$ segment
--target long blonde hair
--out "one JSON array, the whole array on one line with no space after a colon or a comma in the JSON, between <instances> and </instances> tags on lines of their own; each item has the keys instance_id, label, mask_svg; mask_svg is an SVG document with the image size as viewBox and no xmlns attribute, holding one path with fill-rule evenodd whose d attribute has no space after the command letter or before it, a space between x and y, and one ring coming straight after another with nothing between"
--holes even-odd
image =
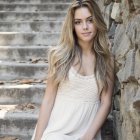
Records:
<instances>
[{"instance_id":1,"label":"long blonde hair","mask_svg":"<svg viewBox=\"0 0 140 140\"><path fill-rule=\"evenodd\" d=\"M109 50L109 45L107 35L107 27L105 23L101 14L101 12L98 6L95 2L94 0L74 0L72 4L70 5L66 16L63 24L59 42L58 46L53 48L52 49L49 54L49 63L48 76L54 78L54 82L58 83L61 81L66 79L67 77L68 72L72 63L73 63L75 56L78 56L80 64L81 64L81 52L82 54L80 47L78 47L77 42L77 38L74 29L74 18L75 10L78 8L83 7L87 7L91 13L94 19L95 24L97 28L97 32L94 41L92 49L95 53L96 59L96 66L95 71L96 75L97 83L105 87L109 86L108 85L107 77L109 77L109 76L112 71L111 65L110 64L111 54Z\"/></svg>"}]
</instances>

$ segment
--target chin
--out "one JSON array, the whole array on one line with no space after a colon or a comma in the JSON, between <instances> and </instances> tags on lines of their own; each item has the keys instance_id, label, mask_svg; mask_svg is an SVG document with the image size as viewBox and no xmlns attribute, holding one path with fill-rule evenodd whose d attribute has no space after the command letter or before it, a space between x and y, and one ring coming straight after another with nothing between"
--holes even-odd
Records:
<instances>
[{"instance_id":1,"label":"chin","mask_svg":"<svg viewBox=\"0 0 140 140\"><path fill-rule=\"evenodd\" d=\"M82 38L81 41L86 42L90 42L94 39L92 38Z\"/></svg>"}]
</instances>

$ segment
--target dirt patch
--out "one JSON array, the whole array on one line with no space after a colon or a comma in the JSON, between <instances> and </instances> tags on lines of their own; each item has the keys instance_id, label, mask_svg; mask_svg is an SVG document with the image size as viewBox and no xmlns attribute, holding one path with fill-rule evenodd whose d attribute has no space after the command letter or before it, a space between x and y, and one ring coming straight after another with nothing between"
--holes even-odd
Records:
<instances>
[{"instance_id":1,"label":"dirt patch","mask_svg":"<svg viewBox=\"0 0 140 140\"><path fill-rule=\"evenodd\" d=\"M0 137L0 140L21 140L15 137Z\"/></svg>"},{"instance_id":2,"label":"dirt patch","mask_svg":"<svg viewBox=\"0 0 140 140\"><path fill-rule=\"evenodd\" d=\"M22 104L15 107L15 109L20 110L24 110L35 109L36 108L35 104L27 103L29 104Z\"/></svg>"},{"instance_id":3,"label":"dirt patch","mask_svg":"<svg viewBox=\"0 0 140 140\"><path fill-rule=\"evenodd\" d=\"M34 113L38 112L39 107L40 106L32 103L25 103L27 104L23 104L19 105L21 104L15 105L0 105L0 112L8 112L6 113L10 112L8 113L16 112L14 113L22 112L26 112L30 113L28 112L32 113L30 112Z\"/></svg>"}]
</instances>

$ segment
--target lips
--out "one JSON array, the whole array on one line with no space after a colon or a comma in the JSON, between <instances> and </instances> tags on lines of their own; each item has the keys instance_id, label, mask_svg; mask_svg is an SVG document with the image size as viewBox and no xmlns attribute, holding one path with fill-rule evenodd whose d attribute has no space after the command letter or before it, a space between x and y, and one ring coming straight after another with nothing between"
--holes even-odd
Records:
<instances>
[{"instance_id":1,"label":"lips","mask_svg":"<svg viewBox=\"0 0 140 140\"><path fill-rule=\"evenodd\" d=\"M83 36L88 36L92 33L90 32L85 32L87 33L82 33Z\"/></svg>"}]
</instances>

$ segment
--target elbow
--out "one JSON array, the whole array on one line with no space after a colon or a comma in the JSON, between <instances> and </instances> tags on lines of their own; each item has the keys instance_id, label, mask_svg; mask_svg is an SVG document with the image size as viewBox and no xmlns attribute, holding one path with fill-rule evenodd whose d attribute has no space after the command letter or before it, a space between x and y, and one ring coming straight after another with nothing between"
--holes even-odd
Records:
<instances>
[{"instance_id":1,"label":"elbow","mask_svg":"<svg viewBox=\"0 0 140 140\"><path fill-rule=\"evenodd\" d=\"M112 104L111 100L107 100L101 103L101 104L106 110L110 111L112 106Z\"/></svg>"},{"instance_id":2,"label":"elbow","mask_svg":"<svg viewBox=\"0 0 140 140\"><path fill-rule=\"evenodd\" d=\"M112 104L111 100L110 102L107 102L106 105L106 111L107 109L109 113L111 110Z\"/></svg>"},{"instance_id":3,"label":"elbow","mask_svg":"<svg viewBox=\"0 0 140 140\"><path fill-rule=\"evenodd\" d=\"M111 100L107 100L105 103L105 106L110 109L112 105L112 104Z\"/></svg>"}]
</instances>

